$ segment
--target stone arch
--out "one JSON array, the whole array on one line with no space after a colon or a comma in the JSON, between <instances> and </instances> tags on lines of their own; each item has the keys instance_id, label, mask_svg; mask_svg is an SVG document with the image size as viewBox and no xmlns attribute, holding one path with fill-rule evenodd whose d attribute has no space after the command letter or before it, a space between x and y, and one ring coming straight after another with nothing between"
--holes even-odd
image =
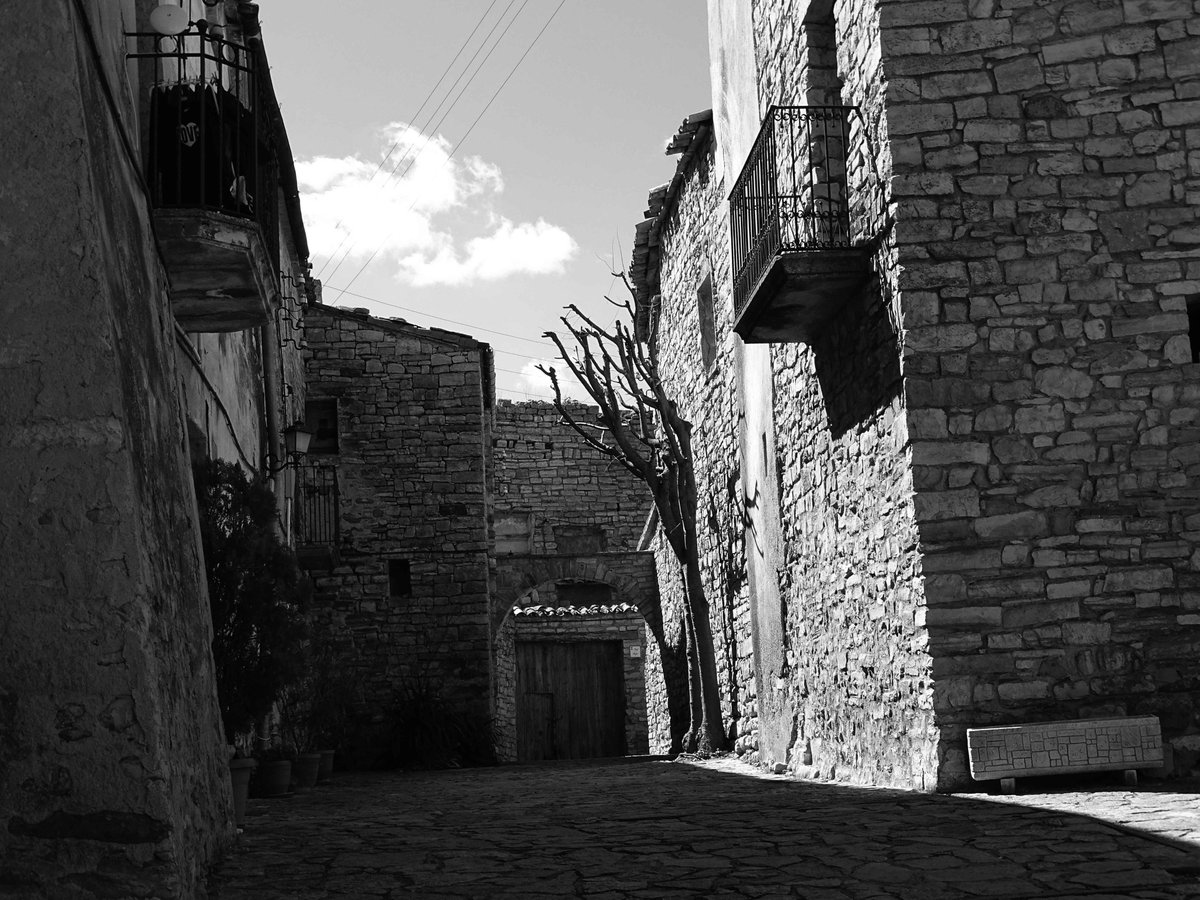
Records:
<instances>
[{"instance_id":1,"label":"stone arch","mask_svg":"<svg viewBox=\"0 0 1200 900\"><path fill-rule=\"evenodd\" d=\"M542 556L526 555L498 558L497 563L497 586L492 616L493 632L498 631L508 618L518 599L541 586L562 581L579 581L607 584L613 591L613 601L636 605L648 622L658 609L657 587L652 556L642 552L578 556Z\"/></svg>"}]
</instances>

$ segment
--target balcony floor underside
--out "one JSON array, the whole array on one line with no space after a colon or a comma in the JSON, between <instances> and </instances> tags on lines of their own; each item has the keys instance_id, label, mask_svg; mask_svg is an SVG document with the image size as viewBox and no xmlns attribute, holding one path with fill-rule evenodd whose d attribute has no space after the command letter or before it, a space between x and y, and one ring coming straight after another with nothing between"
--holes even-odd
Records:
<instances>
[{"instance_id":1,"label":"balcony floor underside","mask_svg":"<svg viewBox=\"0 0 1200 900\"><path fill-rule=\"evenodd\" d=\"M747 343L796 342L811 343L819 334L823 325L841 308L850 302L872 275L867 252L860 248L836 248L830 249L780 252L751 293L736 320L734 330Z\"/></svg>"}]
</instances>

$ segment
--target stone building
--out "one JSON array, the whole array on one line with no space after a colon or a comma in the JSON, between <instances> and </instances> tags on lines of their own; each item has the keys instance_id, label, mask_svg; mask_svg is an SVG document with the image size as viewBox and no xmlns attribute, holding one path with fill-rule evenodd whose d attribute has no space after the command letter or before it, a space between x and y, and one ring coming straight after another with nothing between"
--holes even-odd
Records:
<instances>
[{"instance_id":1,"label":"stone building","mask_svg":"<svg viewBox=\"0 0 1200 900\"><path fill-rule=\"evenodd\" d=\"M1104 715L1157 714L1179 773L1200 761L1200 474L1195 451L1200 409L1194 309L1200 301L1199 35L1191 0L1069 2L829 0L709 0L714 113L690 118L668 148L681 155L673 182L653 194L631 265L647 335L665 349L669 381L696 425L709 528L703 552L728 714L739 748L798 773L926 789L966 782L964 733L971 726ZM665 628L677 617L678 587L662 580Z\"/></svg>"},{"instance_id":2,"label":"stone building","mask_svg":"<svg viewBox=\"0 0 1200 900\"><path fill-rule=\"evenodd\" d=\"M316 586L315 606L341 640L340 656L358 687L357 711L379 721L397 702L396 691L422 684L440 692L442 700L476 716L490 715L491 665L488 513L491 493L490 432L494 392L491 348L468 336L370 316L366 311L313 305L304 316L309 430L314 433L301 479L300 508L315 525L323 511L333 522L322 528L333 551L321 559L310 533L297 536ZM334 489L330 503L321 490Z\"/></svg>"},{"instance_id":3,"label":"stone building","mask_svg":"<svg viewBox=\"0 0 1200 900\"><path fill-rule=\"evenodd\" d=\"M287 144L258 31L257 6L246 2L184 3L170 20L150 16L150 4L80 1L39 7L35 16L15 17L0 40L0 66L15 89L2 100L6 128L0 136L5 203L0 214L0 361L0 558L7 576L0 598L0 892L8 896L197 896L209 861L234 836L226 750L214 685L210 619L190 468L191 451L237 460L251 472L280 466L286 427L297 422L302 389L294 347L275 327L306 291L306 249Z\"/></svg>"},{"instance_id":4,"label":"stone building","mask_svg":"<svg viewBox=\"0 0 1200 900\"><path fill-rule=\"evenodd\" d=\"M637 547L650 503L645 486L614 460L594 450L565 422L552 403L501 401L497 404L491 442L495 469L493 510L495 591L494 611L496 658L495 720L499 756L505 760L620 755L647 752L643 619L657 623L657 595L652 556ZM595 421L596 409L576 403L568 409L577 422Z\"/></svg>"},{"instance_id":5,"label":"stone building","mask_svg":"<svg viewBox=\"0 0 1200 900\"><path fill-rule=\"evenodd\" d=\"M495 402L491 349L467 336L317 303L304 313L309 455L297 474L297 545L315 583L317 615L330 626L340 662L356 685L355 709L361 725L357 764L373 763L390 713L399 709L404 691L419 684L435 693L443 709L492 724L497 754L502 762L517 758L521 653L575 657L536 693L558 695L558 736L563 739L586 704L578 702L582 673L598 661L612 681L595 682L609 692L620 723L618 744L562 743L605 752L640 752L646 747L641 606L653 613L656 595L651 554L635 552L647 505L640 483L589 447L561 421L552 404ZM514 608L556 611L553 623L511 615Z\"/></svg>"}]
</instances>

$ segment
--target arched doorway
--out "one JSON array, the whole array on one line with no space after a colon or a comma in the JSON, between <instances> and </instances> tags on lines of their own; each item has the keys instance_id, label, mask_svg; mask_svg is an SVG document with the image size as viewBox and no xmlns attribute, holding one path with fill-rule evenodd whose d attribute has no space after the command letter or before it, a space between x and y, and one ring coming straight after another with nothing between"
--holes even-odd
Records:
<instances>
[{"instance_id":1,"label":"arched doorway","mask_svg":"<svg viewBox=\"0 0 1200 900\"><path fill-rule=\"evenodd\" d=\"M657 598L650 560L622 554L626 559L524 557L503 559L498 579L501 589L494 630L497 751L507 761L590 758L648 752L645 697L646 624L643 607L652 608Z\"/></svg>"}]
</instances>

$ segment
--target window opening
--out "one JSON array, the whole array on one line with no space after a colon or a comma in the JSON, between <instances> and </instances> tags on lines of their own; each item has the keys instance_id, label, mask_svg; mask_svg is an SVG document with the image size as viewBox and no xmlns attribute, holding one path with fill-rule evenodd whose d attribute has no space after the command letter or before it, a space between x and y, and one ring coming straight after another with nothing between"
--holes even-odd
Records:
<instances>
[{"instance_id":1,"label":"window opening","mask_svg":"<svg viewBox=\"0 0 1200 900\"><path fill-rule=\"evenodd\" d=\"M308 454L337 454L339 450L338 417L337 400L333 398L307 400L305 406L305 427L312 435L308 450Z\"/></svg>"},{"instance_id":2,"label":"window opening","mask_svg":"<svg viewBox=\"0 0 1200 900\"><path fill-rule=\"evenodd\" d=\"M1200 294L1187 299L1186 306L1191 354L1191 361L1195 363L1200 362Z\"/></svg>"},{"instance_id":3,"label":"window opening","mask_svg":"<svg viewBox=\"0 0 1200 900\"><path fill-rule=\"evenodd\" d=\"M410 561L406 559L389 559L388 566L389 596L394 597L409 597L412 593L412 587Z\"/></svg>"}]
</instances>

